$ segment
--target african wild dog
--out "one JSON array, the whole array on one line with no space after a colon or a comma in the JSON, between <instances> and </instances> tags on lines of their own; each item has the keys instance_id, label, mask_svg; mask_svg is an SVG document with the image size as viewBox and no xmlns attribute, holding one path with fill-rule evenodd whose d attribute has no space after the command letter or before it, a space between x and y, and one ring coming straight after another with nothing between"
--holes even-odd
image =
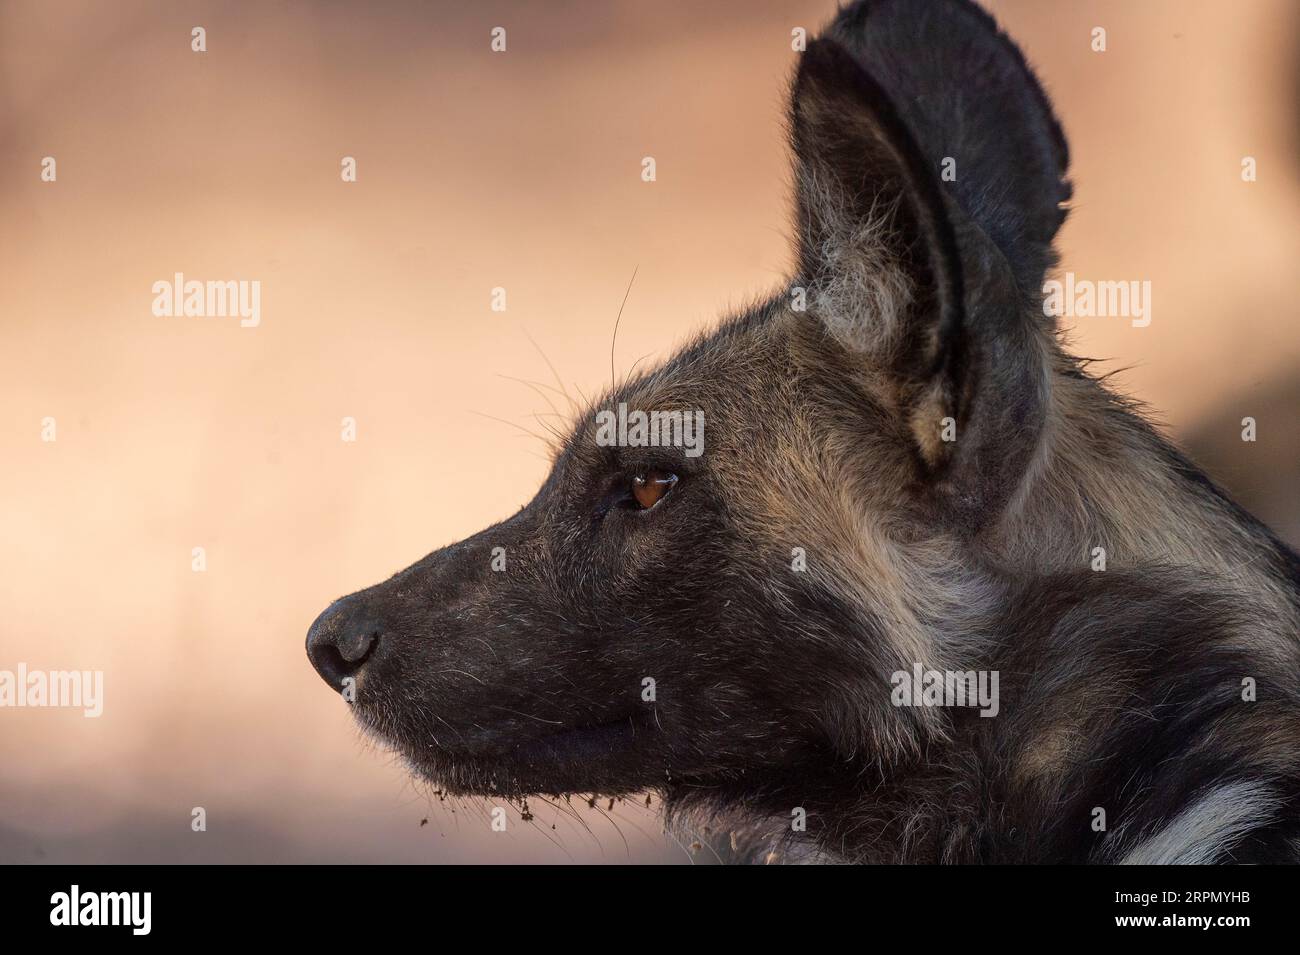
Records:
<instances>
[{"instance_id":1,"label":"african wild dog","mask_svg":"<svg viewBox=\"0 0 1300 955\"><path fill-rule=\"evenodd\" d=\"M1066 143L1045 95L1017 48L984 12L964 0L868 0L848 6L800 57L789 118L796 169L797 273L788 287L605 396L579 417L538 496L515 516L330 606L310 629L308 655L330 685L353 687L358 720L400 752L416 772L455 793L493 795L660 792L674 818L722 817L762 856L900 862L1295 861L1300 840L1300 559L1218 490L1062 346L1041 302L1069 187ZM701 411L708 426L702 455L667 446L610 446L595 439L597 413L625 404L629 409ZM895 706L892 675L915 670L998 673L1000 705L991 719L968 707ZM802 809L807 831L792 832L792 812Z\"/></svg>"}]
</instances>

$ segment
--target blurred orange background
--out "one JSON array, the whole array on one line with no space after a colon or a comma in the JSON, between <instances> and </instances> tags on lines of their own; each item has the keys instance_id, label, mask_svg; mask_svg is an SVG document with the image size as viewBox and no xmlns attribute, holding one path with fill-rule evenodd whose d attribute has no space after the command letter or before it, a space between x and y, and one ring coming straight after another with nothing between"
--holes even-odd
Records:
<instances>
[{"instance_id":1,"label":"blurred orange background","mask_svg":"<svg viewBox=\"0 0 1300 955\"><path fill-rule=\"evenodd\" d=\"M541 433L545 401L507 376L554 383L533 338L571 391L590 394L608 380L613 319L634 267L638 272L617 339L618 370L659 357L715 316L777 287L787 272L788 160L781 128L795 26L813 33L835 12L830 1L706 3L160 3L15 0L0 7L0 536L0 668L103 669L106 707L98 720L63 709L0 709L0 861L703 861L640 805L564 812L542 803L495 834L482 803L438 803L354 729L345 705L310 668L302 647L307 626L326 604L508 514L529 499L546 472L545 446L495 417ZM1059 240L1063 269L1096 280L1151 280L1152 324L1136 329L1123 319L1076 319L1070 339L1142 400L1248 505L1296 543L1300 343L1295 295L1300 7L1288 0L1002 1L989 5L1040 71L1071 141L1077 202ZM261 325L246 329L232 318L154 317L152 283L186 278L261 281ZM1244 415L1260 421L1255 445L1238 439ZM507 28L507 52L489 50L492 27ZM656 157L657 182L641 181L641 157ZM1258 182L1241 181L1242 157L1256 157ZM192 27L206 28L207 53L191 52ZM356 157L358 181L341 181L342 157ZM44 156L56 157L57 182L40 181ZM191 571L191 548L206 548L207 571ZM492 288L507 289L507 311L490 310ZM195 806L207 809L207 832L190 831ZM1107 52L1090 49L1093 27L1107 29ZM357 441L340 440L342 418L356 418ZM57 441L41 441L43 418L57 420Z\"/></svg>"}]
</instances>

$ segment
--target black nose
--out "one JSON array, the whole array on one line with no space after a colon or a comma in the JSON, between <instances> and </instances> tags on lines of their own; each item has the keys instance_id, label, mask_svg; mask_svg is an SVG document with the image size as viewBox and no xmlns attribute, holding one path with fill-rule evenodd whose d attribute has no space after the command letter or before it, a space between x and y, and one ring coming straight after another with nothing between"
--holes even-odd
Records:
<instances>
[{"instance_id":1,"label":"black nose","mask_svg":"<svg viewBox=\"0 0 1300 955\"><path fill-rule=\"evenodd\" d=\"M346 596L332 603L312 624L307 635L306 648L309 659L322 678L336 691L342 692L344 679L357 673L372 655L379 643L381 630L358 600Z\"/></svg>"}]
</instances>

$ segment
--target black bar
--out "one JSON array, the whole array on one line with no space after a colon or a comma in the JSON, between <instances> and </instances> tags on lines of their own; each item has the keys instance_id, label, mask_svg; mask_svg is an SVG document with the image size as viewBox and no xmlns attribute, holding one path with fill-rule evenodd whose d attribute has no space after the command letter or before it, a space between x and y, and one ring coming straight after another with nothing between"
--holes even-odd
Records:
<instances>
[{"instance_id":1,"label":"black bar","mask_svg":"<svg viewBox=\"0 0 1300 955\"><path fill-rule=\"evenodd\" d=\"M576 940L612 915L653 932L681 933L694 923L711 934L724 924L739 937L761 927L843 927L868 938L909 930L937 940L956 932L986 939L1028 937L1049 929L1066 938L1235 938L1258 929L1277 934L1294 926L1294 871L1275 867L1209 868L1081 868L789 867L759 867L723 875L720 868L649 868L645 871L580 868L545 872L526 867L451 867L55 866L8 868L10 886L0 902L7 939L37 934L53 940L76 932L78 940L249 941L258 926L283 929L297 940L336 941L353 934L372 942L384 937L427 937L432 946L447 943L449 930L498 942L502 928L553 936L559 926L569 926ZM118 926L51 925L61 892L69 901L75 884L82 906L100 907L85 900L94 893L150 893L148 934L137 934L125 915ZM111 901L124 913L142 914L143 895L137 908L126 910L121 895Z\"/></svg>"}]
</instances>

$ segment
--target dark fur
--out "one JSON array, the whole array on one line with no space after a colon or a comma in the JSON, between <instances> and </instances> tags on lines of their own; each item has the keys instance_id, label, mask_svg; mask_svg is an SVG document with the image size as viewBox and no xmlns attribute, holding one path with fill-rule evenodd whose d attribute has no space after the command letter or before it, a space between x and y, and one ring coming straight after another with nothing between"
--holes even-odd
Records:
<instances>
[{"instance_id":1,"label":"dark fur","mask_svg":"<svg viewBox=\"0 0 1300 955\"><path fill-rule=\"evenodd\" d=\"M538 496L515 516L329 607L310 630L309 655L330 684L356 679L355 714L424 776L454 792L509 798L540 794L661 792L676 819L707 817L756 857L904 862L1295 861L1300 843L1300 604L1296 556L1230 501L1059 345L1040 291L1070 191L1066 140L1023 56L986 14L963 0L865 0L845 9L801 57L789 126L796 159L797 279L809 309L791 308L791 289L732 319L581 413ZM675 448L598 448L592 415L625 401L630 408L703 410L706 453L691 459ZM890 674L914 666L1000 673L1000 715L891 705ZM676 473L679 484L651 511L629 508L628 482L650 470ZM956 158L958 181L940 181L942 158ZM1096 546L1108 551L1108 570L1089 568ZM791 831L793 810L807 811L808 831ZM957 441L940 440L943 419L956 421ZM493 548L505 548L506 570L491 570ZM1243 698L1243 678L1257 681L1257 699ZM807 570L791 565L795 547L807 553ZM641 698L645 678L656 681L653 703Z\"/></svg>"}]
</instances>

